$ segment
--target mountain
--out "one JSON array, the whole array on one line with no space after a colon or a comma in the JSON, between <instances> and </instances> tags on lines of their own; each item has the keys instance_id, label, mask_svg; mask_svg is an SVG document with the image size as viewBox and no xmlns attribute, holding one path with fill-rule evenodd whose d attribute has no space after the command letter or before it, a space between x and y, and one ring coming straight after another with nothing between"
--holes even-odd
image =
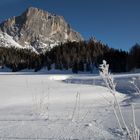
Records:
<instances>
[{"instance_id":1,"label":"mountain","mask_svg":"<svg viewBox=\"0 0 140 140\"><path fill-rule=\"evenodd\" d=\"M0 24L0 45L4 47L11 47L26 48L31 49L37 52L42 52L48 50L49 50L53 47L61 43L66 43L64 42L71 41L71 42L75 41L77 42L83 40L82 36L77 32L73 30L63 17L64 16L55 15L37 8L31 7L19 16L10 18Z\"/></svg>"}]
</instances>

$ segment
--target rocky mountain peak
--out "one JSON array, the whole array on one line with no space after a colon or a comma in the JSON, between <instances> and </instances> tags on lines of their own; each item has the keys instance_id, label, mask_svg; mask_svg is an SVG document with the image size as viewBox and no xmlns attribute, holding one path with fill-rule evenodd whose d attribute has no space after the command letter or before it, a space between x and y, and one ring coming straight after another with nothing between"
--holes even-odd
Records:
<instances>
[{"instance_id":1,"label":"rocky mountain peak","mask_svg":"<svg viewBox=\"0 0 140 140\"><path fill-rule=\"evenodd\" d=\"M49 49L56 45L60 43L63 43L67 41L79 41L83 40L82 36L77 32L73 30L63 17L64 16L55 15L37 8L31 7L19 16L10 18L2 23L0 25L0 30L5 33L6 33L13 38L14 42L15 41L24 48L32 47L38 51L38 52Z\"/></svg>"}]
</instances>

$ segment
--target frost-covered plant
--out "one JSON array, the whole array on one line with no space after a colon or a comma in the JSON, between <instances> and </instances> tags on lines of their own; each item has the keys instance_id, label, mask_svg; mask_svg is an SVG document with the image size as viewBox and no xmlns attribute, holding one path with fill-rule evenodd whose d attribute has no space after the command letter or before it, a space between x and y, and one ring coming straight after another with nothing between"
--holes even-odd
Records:
<instances>
[{"instance_id":1,"label":"frost-covered plant","mask_svg":"<svg viewBox=\"0 0 140 140\"><path fill-rule=\"evenodd\" d=\"M131 81L128 81L133 85L135 92L136 90L136 94L140 95L140 89L138 85L137 86L137 81L140 80L140 77L136 78L137 77L133 77Z\"/></svg>"},{"instance_id":2,"label":"frost-covered plant","mask_svg":"<svg viewBox=\"0 0 140 140\"><path fill-rule=\"evenodd\" d=\"M49 119L49 92L48 90L48 94L44 94L43 92L43 94L39 96L35 96L33 100L34 104L33 106L34 110L34 113L36 117L43 119Z\"/></svg>"},{"instance_id":3,"label":"frost-covered plant","mask_svg":"<svg viewBox=\"0 0 140 140\"><path fill-rule=\"evenodd\" d=\"M134 105L132 103L132 115L133 119L132 130L132 140L139 140L139 130L137 126L136 126L135 113L134 109Z\"/></svg>"},{"instance_id":4,"label":"frost-covered plant","mask_svg":"<svg viewBox=\"0 0 140 140\"><path fill-rule=\"evenodd\" d=\"M127 134L125 135L127 135L129 140L139 140L139 130L136 125L135 120L135 114L133 104L132 106L133 122L132 130L130 131L124 119L120 105L116 97L116 83L115 85L114 80L112 76L109 71L109 64L107 64L105 60L103 60L103 64L100 65L100 74L105 83L111 94L112 94L114 98L114 102L113 107L114 113L116 118L121 131L122 131L123 135Z\"/></svg>"},{"instance_id":5,"label":"frost-covered plant","mask_svg":"<svg viewBox=\"0 0 140 140\"><path fill-rule=\"evenodd\" d=\"M76 99L74 107L71 118L71 121L74 121L74 117L77 111L77 117L78 121L79 119L80 114L79 116L80 113L80 93L77 92L76 97Z\"/></svg>"}]
</instances>

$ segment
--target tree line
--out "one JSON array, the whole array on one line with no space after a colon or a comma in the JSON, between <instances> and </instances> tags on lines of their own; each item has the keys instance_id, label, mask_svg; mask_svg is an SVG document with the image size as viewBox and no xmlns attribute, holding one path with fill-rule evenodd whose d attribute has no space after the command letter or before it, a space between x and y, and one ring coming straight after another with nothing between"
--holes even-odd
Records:
<instances>
[{"instance_id":1,"label":"tree line","mask_svg":"<svg viewBox=\"0 0 140 140\"><path fill-rule=\"evenodd\" d=\"M80 71L87 71L93 73L94 69L98 68L100 64L101 64L103 59L107 61L109 63L111 71L114 72L127 72L135 68L140 68L140 44L136 44L132 46L129 52L124 51L119 49L109 48L109 46L104 44L99 41L95 41L94 39L91 39L87 41L75 42L69 42L62 44L59 45L51 49L51 50L41 54L38 54L32 51L27 49L9 48L1 47L0 45L0 66L5 66L9 68L14 72L15 71L19 71L23 69L33 69L37 71L46 66L48 70L51 70L52 68L62 70L67 70L71 69L73 73L77 73Z\"/></svg>"}]
</instances>

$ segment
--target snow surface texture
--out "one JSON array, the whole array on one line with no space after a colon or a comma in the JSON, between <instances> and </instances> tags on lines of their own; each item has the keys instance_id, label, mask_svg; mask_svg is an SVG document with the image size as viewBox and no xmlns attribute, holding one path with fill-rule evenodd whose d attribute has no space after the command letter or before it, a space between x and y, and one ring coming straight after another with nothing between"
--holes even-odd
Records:
<instances>
[{"instance_id":1,"label":"snow surface texture","mask_svg":"<svg viewBox=\"0 0 140 140\"><path fill-rule=\"evenodd\" d=\"M112 102L113 98L99 76L87 75L75 75L65 74L61 75L53 74L48 75L42 74L26 73L22 72L18 73L8 73L0 72L0 77L0 139L5 140L27 139L46 140L87 140L118 140L125 139L121 135L118 129L118 125L113 112L112 106L108 102ZM131 97L129 92L131 84L132 77L139 77L140 74L134 74L132 75L114 75L115 79L118 84L117 93L117 97L120 103L128 125L131 121L131 107L128 105L132 102L135 103L136 119L137 125L140 129L140 124L139 117L140 113L139 96L136 95L134 90L131 90ZM125 93L125 90L127 94L121 94L120 92ZM138 79L136 84L140 84Z\"/></svg>"}]
</instances>

